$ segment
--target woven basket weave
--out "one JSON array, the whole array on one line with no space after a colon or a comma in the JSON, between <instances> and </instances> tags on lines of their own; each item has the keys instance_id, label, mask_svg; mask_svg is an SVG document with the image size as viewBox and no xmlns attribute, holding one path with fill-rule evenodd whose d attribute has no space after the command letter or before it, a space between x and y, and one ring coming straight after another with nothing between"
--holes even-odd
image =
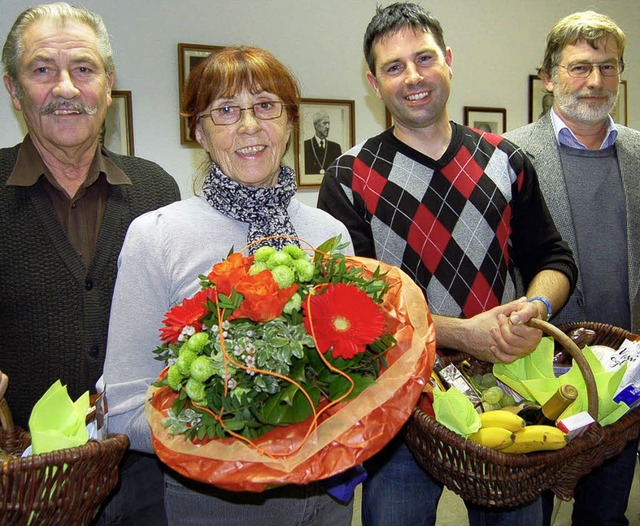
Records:
<instances>
[{"instance_id":1,"label":"woven basket weave","mask_svg":"<svg viewBox=\"0 0 640 526\"><path fill-rule=\"evenodd\" d=\"M437 422L420 409L415 408L406 428L406 440L417 461L429 474L466 500L475 504L491 507L510 507L522 505L533 501L545 490L552 490L560 499L569 500L579 479L606 460L620 453L626 444L640 434L640 408L632 410L612 425L602 427L598 425L593 426L582 436L573 440L562 450L524 454L507 454L478 445L454 433ZM590 414L597 414L597 397L591 372L581 351L565 334L579 326L596 331L595 344L606 345L617 348L625 338L635 339L639 337L620 328L600 323L582 322L564 325L559 328L540 320L532 320L533 324L555 338L573 357L580 367L587 384Z\"/></svg>"},{"instance_id":2,"label":"woven basket weave","mask_svg":"<svg viewBox=\"0 0 640 526\"><path fill-rule=\"evenodd\" d=\"M88 525L97 513L101 504L116 486L119 479L119 464L129 444L128 436L115 433L104 440L91 440L83 446L32 456L7 460L0 464L0 524L15 526L30 525L37 526L60 525ZM2 424L0 431L0 449L19 456L30 443L30 434L14 426L6 401L3 397L0 401L0 420Z\"/></svg>"}]
</instances>

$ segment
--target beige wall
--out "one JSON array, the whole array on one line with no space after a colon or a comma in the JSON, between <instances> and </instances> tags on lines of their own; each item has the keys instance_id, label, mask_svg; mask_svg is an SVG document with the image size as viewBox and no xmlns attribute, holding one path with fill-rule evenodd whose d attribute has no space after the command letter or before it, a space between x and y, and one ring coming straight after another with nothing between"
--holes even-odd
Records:
<instances>
[{"instance_id":1,"label":"beige wall","mask_svg":"<svg viewBox=\"0 0 640 526\"><path fill-rule=\"evenodd\" d=\"M357 142L384 129L384 108L373 95L364 78L365 66L361 51L364 29L374 12L377 0L155 0L83 0L83 5L101 14L111 34L116 54L116 89L133 91L135 154L158 162L178 180L184 195L190 195L190 179L201 159L198 150L180 145L178 111L177 42L215 45L254 44L268 49L289 66L301 82L304 98L355 99ZM453 50L454 80L449 106L451 119L462 122L464 105L507 108L507 130L526 124L528 116L528 76L534 73L542 55L546 33L558 18L575 11L592 8L612 16L627 33L626 70L622 77L628 81L628 125L640 129L640 110L635 103L640 88L640 11L637 0L537 0L433 0L422 3L441 19L447 43ZM25 126L13 112L6 91L0 91L0 146L9 146L21 141ZM0 38L4 38L16 16L33 2L29 0L2 0ZM310 204L315 204L316 192L307 190L299 196Z\"/></svg>"}]
</instances>

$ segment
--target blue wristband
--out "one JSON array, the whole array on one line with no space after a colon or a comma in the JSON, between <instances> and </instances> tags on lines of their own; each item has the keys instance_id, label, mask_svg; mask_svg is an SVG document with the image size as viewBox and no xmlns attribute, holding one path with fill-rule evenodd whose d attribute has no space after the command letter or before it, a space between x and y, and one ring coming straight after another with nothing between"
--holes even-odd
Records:
<instances>
[{"instance_id":1,"label":"blue wristband","mask_svg":"<svg viewBox=\"0 0 640 526\"><path fill-rule=\"evenodd\" d=\"M537 296L532 298L528 299L529 302L537 301L541 301L545 306L547 311L547 317L545 321L547 321L551 318L552 314L552 308L550 303L548 299L544 297L540 296Z\"/></svg>"}]
</instances>

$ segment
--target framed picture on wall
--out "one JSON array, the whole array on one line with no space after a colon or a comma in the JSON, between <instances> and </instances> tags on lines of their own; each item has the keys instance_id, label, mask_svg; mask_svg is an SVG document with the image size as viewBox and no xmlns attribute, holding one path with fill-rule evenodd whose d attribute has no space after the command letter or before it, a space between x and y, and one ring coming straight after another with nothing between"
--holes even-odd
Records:
<instances>
[{"instance_id":1,"label":"framed picture on wall","mask_svg":"<svg viewBox=\"0 0 640 526\"><path fill-rule=\"evenodd\" d=\"M302 98L300 108L300 121L294 132L296 148L296 168L298 187L303 188L318 188L328 167L336 158L354 145L355 141L355 104L354 100L318 99Z\"/></svg>"},{"instance_id":2,"label":"framed picture on wall","mask_svg":"<svg viewBox=\"0 0 640 526\"><path fill-rule=\"evenodd\" d=\"M179 92L179 108L181 104L184 87L192 70L213 52L221 50L225 46L216 46L182 43L178 43L178 70ZM190 135L187 123L187 119L180 117L180 136L181 144L194 146L197 145L195 138Z\"/></svg>"},{"instance_id":3,"label":"framed picture on wall","mask_svg":"<svg viewBox=\"0 0 640 526\"><path fill-rule=\"evenodd\" d=\"M553 104L553 94L546 90L541 79L536 75L529 75L529 93L528 116L528 122L531 123L537 120L550 110Z\"/></svg>"},{"instance_id":4,"label":"framed picture on wall","mask_svg":"<svg viewBox=\"0 0 640 526\"><path fill-rule=\"evenodd\" d=\"M615 122L627 126L627 81L625 80L620 81L618 97L616 104L612 110L611 115Z\"/></svg>"},{"instance_id":5,"label":"framed picture on wall","mask_svg":"<svg viewBox=\"0 0 640 526\"><path fill-rule=\"evenodd\" d=\"M134 155L133 119L132 114L132 98L131 91L119 91L113 90L111 93L112 103L107 112L104 124L101 130L100 139L102 145L107 149L115 153L126 155Z\"/></svg>"},{"instance_id":6,"label":"framed picture on wall","mask_svg":"<svg viewBox=\"0 0 640 526\"><path fill-rule=\"evenodd\" d=\"M464 124L478 130L498 134L502 134L506 131L507 117L507 112L505 108L474 107L464 106Z\"/></svg>"}]
</instances>

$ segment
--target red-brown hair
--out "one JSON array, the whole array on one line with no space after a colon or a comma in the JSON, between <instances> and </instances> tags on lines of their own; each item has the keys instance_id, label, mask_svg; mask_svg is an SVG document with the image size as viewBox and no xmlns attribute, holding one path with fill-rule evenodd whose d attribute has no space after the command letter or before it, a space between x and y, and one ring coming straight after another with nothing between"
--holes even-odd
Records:
<instances>
[{"instance_id":1,"label":"red-brown hair","mask_svg":"<svg viewBox=\"0 0 640 526\"><path fill-rule=\"evenodd\" d=\"M279 97L285 105L290 123L299 122L300 89L296 80L288 68L267 51L256 47L242 46L229 46L208 56L190 74L183 95L181 106L181 115L187 118L190 132L194 136L198 115L202 112L216 99L231 97L245 90L255 93L259 91L266 91Z\"/></svg>"}]
</instances>

